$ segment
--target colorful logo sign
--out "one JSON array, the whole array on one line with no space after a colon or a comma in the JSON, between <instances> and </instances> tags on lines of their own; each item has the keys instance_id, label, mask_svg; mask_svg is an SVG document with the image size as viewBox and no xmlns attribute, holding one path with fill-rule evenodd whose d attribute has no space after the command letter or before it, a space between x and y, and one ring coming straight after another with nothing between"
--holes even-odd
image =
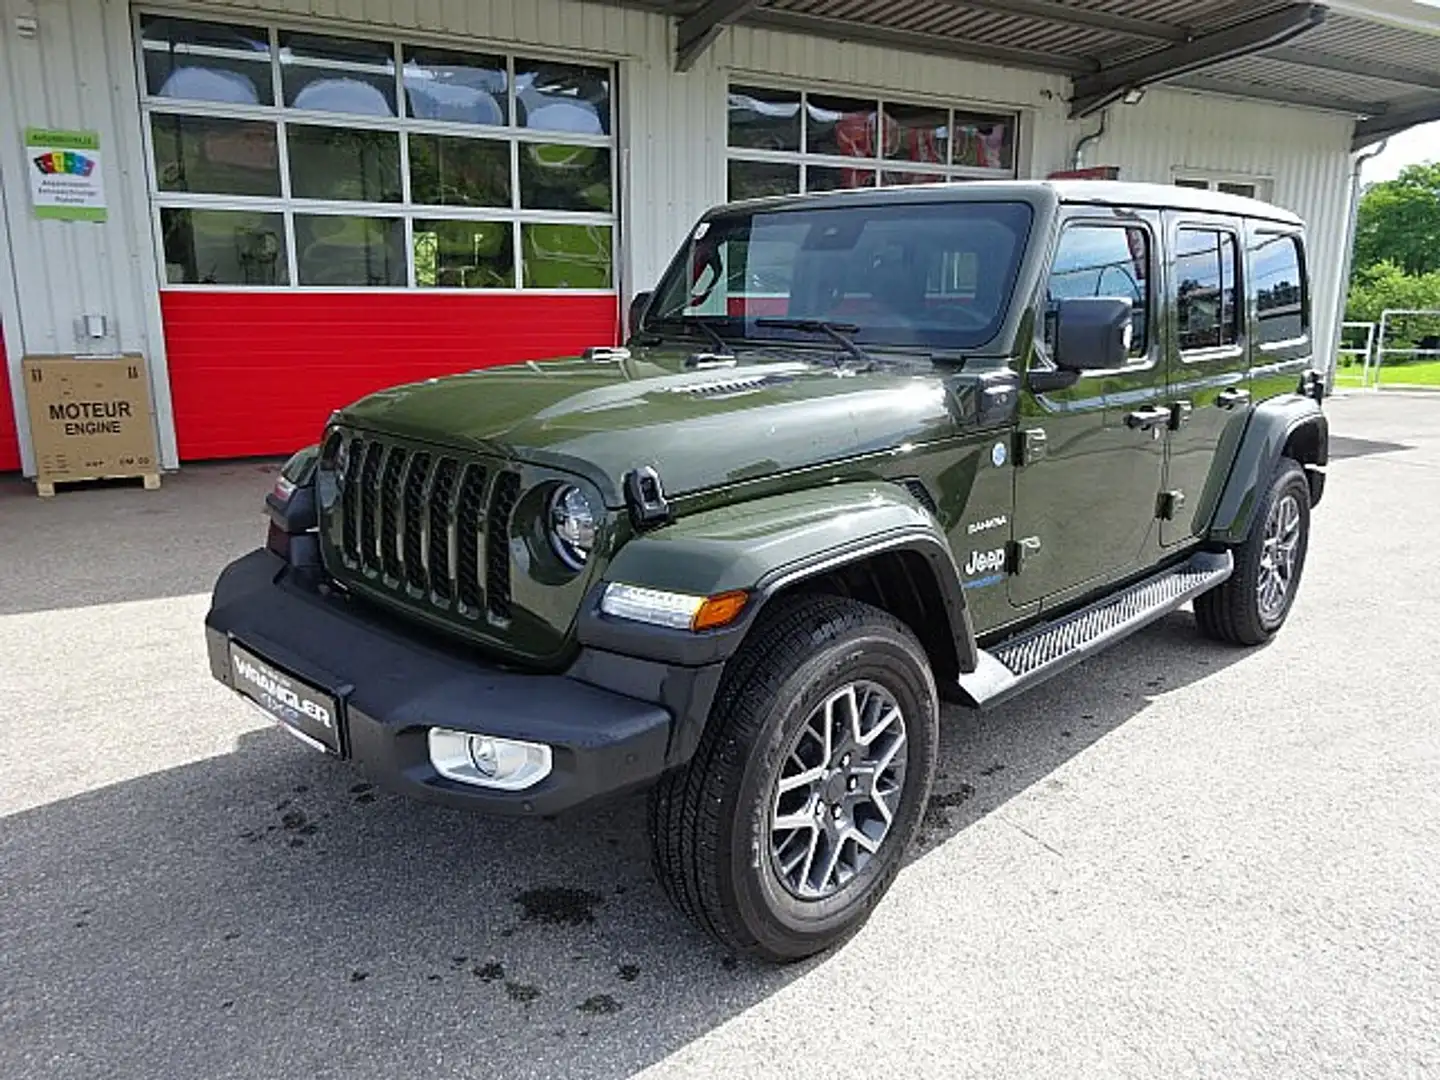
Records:
<instances>
[{"instance_id":1,"label":"colorful logo sign","mask_svg":"<svg viewBox=\"0 0 1440 1080\"><path fill-rule=\"evenodd\" d=\"M83 177L89 177L95 169L96 163L93 158L77 152L56 150L41 154L32 159L35 166L42 173L48 175L60 174Z\"/></svg>"},{"instance_id":2,"label":"colorful logo sign","mask_svg":"<svg viewBox=\"0 0 1440 1080\"><path fill-rule=\"evenodd\" d=\"M99 133L91 131L27 128L25 132L26 153L35 168L28 171L35 216L42 219L101 222L107 217Z\"/></svg>"}]
</instances>

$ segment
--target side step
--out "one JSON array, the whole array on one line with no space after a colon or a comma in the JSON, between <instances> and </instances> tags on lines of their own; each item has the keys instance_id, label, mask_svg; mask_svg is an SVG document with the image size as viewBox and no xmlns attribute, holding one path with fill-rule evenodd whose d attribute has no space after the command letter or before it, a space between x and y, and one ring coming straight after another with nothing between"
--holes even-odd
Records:
<instances>
[{"instance_id":1,"label":"side step","mask_svg":"<svg viewBox=\"0 0 1440 1080\"><path fill-rule=\"evenodd\" d=\"M989 650L981 649L976 671L960 676L959 687L972 705L983 708L997 705L1062 671L1169 613L1194 597L1224 582L1233 573L1233 556L1229 553L1197 553L1187 562L1105 598L1095 604L1032 629Z\"/></svg>"}]
</instances>

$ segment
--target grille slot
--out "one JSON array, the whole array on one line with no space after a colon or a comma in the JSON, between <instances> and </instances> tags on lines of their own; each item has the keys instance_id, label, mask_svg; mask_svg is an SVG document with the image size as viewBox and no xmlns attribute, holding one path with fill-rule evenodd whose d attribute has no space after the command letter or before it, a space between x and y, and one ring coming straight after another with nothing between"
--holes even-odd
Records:
<instances>
[{"instance_id":1,"label":"grille slot","mask_svg":"<svg viewBox=\"0 0 1440 1080\"><path fill-rule=\"evenodd\" d=\"M482 562L480 547L484 541L483 530L485 519L484 497L487 472L482 466L471 465L466 468L461 486L457 518L457 575L456 590L463 612L473 617L478 616L482 608L484 594L480 574Z\"/></svg>"},{"instance_id":2,"label":"grille slot","mask_svg":"<svg viewBox=\"0 0 1440 1080\"><path fill-rule=\"evenodd\" d=\"M380 507L380 555L383 572L392 579L401 580L404 574L400 556L401 479L407 455L403 449L391 447L386 457L381 476Z\"/></svg>"},{"instance_id":3,"label":"grille slot","mask_svg":"<svg viewBox=\"0 0 1440 1080\"><path fill-rule=\"evenodd\" d=\"M454 574L452 533L454 522L454 506L455 484L459 469L457 462L450 458L442 458L437 466L429 500L429 530L427 543L429 584L432 593L437 601L447 604L453 599L452 579Z\"/></svg>"},{"instance_id":4,"label":"grille slot","mask_svg":"<svg viewBox=\"0 0 1440 1080\"><path fill-rule=\"evenodd\" d=\"M359 516L358 534L360 547L358 561L361 568L372 568L378 565L379 514L378 509L379 481L381 460L384 455L384 448L379 442L366 443L364 462L360 471Z\"/></svg>"},{"instance_id":5,"label":"grille slot","mask_svg":"<svg viewBox=\"0 0 1440 1080\"><path fill-rule=\"evenodd\" d=\"M425 531L428 524L425 497L432 457L428 453L420 452L412 455L404 486L403 509L403 531L401 555L406 583L416 590L424 590L428 583L428 574L425 563Z\"/></svg>"},{"instance_id":6,"label":"grille slot","mask_svg":"<svg viewBox=\"0 0 1440 1080\"><path fill-rule=\"evenodd\" d=\"M497 619L507 619L511 616L510 538L510 522L519 494L519 476L514 473L504 473L497 479L490 503L487 572L487 584L490 614Z\"/></svg>"},{"instance_id":7,"label":"grille slot","mask_svg":"<svg viewBox=\"0 0 1440 1080\"><path fill-rule=\"evenodd\" d=\"M366 447L364 440L357 438L350 443L346 459L346 470L340 474L342 507L341 538L342 550L345 560L352 565L360 565L360 479Z\"/></svg>"}]
</instances>

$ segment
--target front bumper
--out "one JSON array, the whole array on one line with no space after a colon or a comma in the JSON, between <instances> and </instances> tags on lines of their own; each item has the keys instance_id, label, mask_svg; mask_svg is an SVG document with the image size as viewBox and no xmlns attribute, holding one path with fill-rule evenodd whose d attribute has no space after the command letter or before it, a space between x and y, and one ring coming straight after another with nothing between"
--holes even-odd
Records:
<instances>
[{"instance_id":1,"label":"front bumper","mask_svg":"<svg viewBox=\"0 0 1440 1080\"><path fill-rule=\"evenodd\" d=\"M234 690L229 647L232 640L290 674L335 696L338 701L341 755L354 761L366 775L390 789L426 800L502 814L548 814L643 785L682 760L677 729L703 718L719 674L718 666L675 673L637 658L614 656L605 663L583 653L569 674L543 675L504 670L478 661L471 652L384 617L374 608L325 588L306 571L296 570L267 550L258 550L229 565L218 580L205 624L211 674ZM426 735L432 726L541 743L552 747L553 771L533 787L509 793L461 783L439 775L430 762ZM657 702L579 680L573 672L615 671L641 694L653 687Z\"/></svg>"}]
</instances>

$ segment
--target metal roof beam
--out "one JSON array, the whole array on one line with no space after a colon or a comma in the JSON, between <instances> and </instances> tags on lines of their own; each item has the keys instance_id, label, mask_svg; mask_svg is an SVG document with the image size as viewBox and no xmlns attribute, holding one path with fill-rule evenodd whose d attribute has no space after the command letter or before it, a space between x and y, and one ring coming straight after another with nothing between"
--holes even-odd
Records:
<instances>
[{"instance_id":1,"label":"metal roof beam","mask_svg":"<svg viewBox=\"0 0 1440 1080\"><path fill-rule=\"evenodd\" d=\"M677 29L676 70L680 72L689 71L701 55L713 44L725 27L737 22L758 8L760 0L709 0L701 8L681 21Z\"/></svg>"},{"instance_id":2,"label":"metal roof beam","mask_svg":"<svg viewBox=\"0 0 1440 1080\"><path fill-rule=\"evenodd\" d=\"M1193 73L1227 60L1250 55L1284 43L1323 23L1327 9L1316 3L1299 3L1172 46L1103 68L1098 73L1075 79L1070 114L1073 119L1087 116L1109 105L1129 91L1169 79Z\"/></svg>"},{"instance_id":3,"label":"metal roof beam","mask_svg":"<svg viewBox=\"0 0 1440 1080\"><path fill-rule=\"evenodd\" d=\"M746 17L747 25L847 42L868 44L925 54L1074 76L1094 73L1100 69L1097 63L1079 58L997 45L939 34L894 29L862 22L761 8Z\"/></svg>"},{"instance_id":4,"label":"metal roof beam","mask_svg":"<svg viewBox=\"0 0 1440 1080\"><path fill-rule=\"evenodd\" d=\"M1300 47L1286 46L1266 51L1265 58L1314 69L1331 71L1440 90L1440 70L1426 70L1398 65L1378 60L1335 55Z\"/></svg>"},{"instance_id":5,"label":"metal roof beam","mask_svg":"<svg viewBox=\"0 0 1440 1080\"><path fill-rule=\"evenodd\" d=\"M1384 103L1360 101L1313 91L1232 81L1203 75L1193 75L1174 80L1170 85L1177 88L1226 95L1238 98L1299 106L1336 112L1356 116L1378 115L1385 112L1387 107Z\"/></svg>"},{"instance_id":6,"label":"metal roof beam","mask_svg":"<svg viewBox=\"0 0 1440 1080\"><path fill-rule=\"evenodd\" d=\"M947 5L987 11L1055 25L1094 29L1155 41L1184 42L1194 35L1184 27L1153 20L1076 7L1053 0L940 0Z\"/></svg>"},{"instance_id":7,"label":"metal roof beam","mask_svg":"<svg viewBox=\"0 0 1440 1080\"><path fill-rule=\"evenodd\" d=\"M1358 151L1372 144L1421 124L1440 120L1440 96L1425 103L1387 112L1356 122L1351 150Z\"/></svg>"}]
</instances>

